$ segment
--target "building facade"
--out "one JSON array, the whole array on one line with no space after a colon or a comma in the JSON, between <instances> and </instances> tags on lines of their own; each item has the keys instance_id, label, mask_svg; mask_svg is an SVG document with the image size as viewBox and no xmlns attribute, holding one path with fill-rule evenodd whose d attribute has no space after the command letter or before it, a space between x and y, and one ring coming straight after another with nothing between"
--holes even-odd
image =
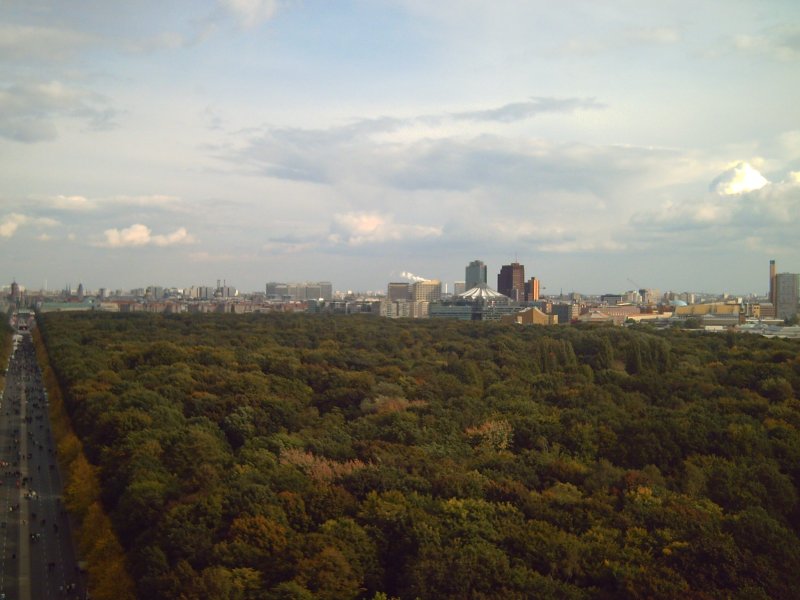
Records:
<instances>
[{"instance_id":1,"label":"building facade","mask_svg":"<svg viewBox=\"0 0 800 600\"><path fill-rule=\"evenodd\" d=\"M775 309L777 318L782 319L790 319L798 313L798 303L800 280L800 275L791 273L781 273L776 275L775 280Z\"/></svg>"},{"instance_id":2,"label":"building facade","mask_svg":"<svg viewBox=\"0 0 800 600\"><path fill-rule=\"evenodd\" d=\"M487 284L487 266L480 260L474 260L468 264L465 270L465 291L482 284Z\"/></svg>"},{"instance_id":3,"label":"building facade","mask_svg":"<svg viewBox=\"0 0 800 600\"><path fill-rule=\"evenodd\" d=\"M402 301L406 301L410 299L410 285L405 282L389 282L387 290L387 300L393 302Z\"/></svg>"},{"instance_id":4,"label":"building facade","mask_svg":"<svg viewBox=\"0 0 800 600\"><path fill-rule=\"evenodd\" d=\"M524 265L515 262L508 265L503 265L500 272L497 277L497 291L517 302L522 302L525 298L525 288Z\"/></svg>"},{"instance_id":5,"label":"building facade","mask_svg":"<svg viewBox=\"0 0 800 600\"><path fill-rule=\"evenodd\" d=\"M540 282L538 278L532 277L525 285L525 300L528 302L537 302L540 298Z\"/></svg>"},{"instance_id":6,"label":"building facade","mask_svg":"<svg viewBox=\"0 0 800 600\"><path fill-rule=\"evenodd\" d=\"M310 300L323 300L328 302L332 300L333 296L333 290L331 282L321 281L322 282L286 283L270 282L266 284L265 292L268 299L273 300L301 301Z\"/></svg>"},{"instance_id":7,"label":"building facade","mask_svg":"<svg viewBox=\"0 0 800 600\"><path fill-rule=\"evenodd\" d=\"M441 282L438 280L425 280L423 281L414 282L411 286L411 299L415 302L437 302L441 300ZM427 316L427 310L425 312Z\"/></svg>"}]
</instances>

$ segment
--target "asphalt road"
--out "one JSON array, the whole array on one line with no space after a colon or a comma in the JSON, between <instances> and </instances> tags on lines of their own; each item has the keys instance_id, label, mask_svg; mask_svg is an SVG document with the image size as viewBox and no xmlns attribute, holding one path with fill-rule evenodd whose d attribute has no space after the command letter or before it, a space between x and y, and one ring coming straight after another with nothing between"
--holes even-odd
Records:
<instances>
[{"instance_id":1,"label":"asphalt road","mask_svg":"<svg viewBox=\"0 0 800 600\"><path fill-rule=\"evenodd\" d=\"M14 350L8 365L4 392L0 404L0 599L17 600L77 599L85 597L85 577L79 572L68 519L62 503L62 487L49 420L47 400L30 333L15 336Z\"/></svg>"}]
</instances>

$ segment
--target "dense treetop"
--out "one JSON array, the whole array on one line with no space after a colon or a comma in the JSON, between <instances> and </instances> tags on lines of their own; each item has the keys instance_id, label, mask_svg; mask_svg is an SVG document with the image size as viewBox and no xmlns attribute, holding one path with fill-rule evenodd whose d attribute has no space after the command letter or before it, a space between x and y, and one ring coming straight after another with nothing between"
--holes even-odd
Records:
<instances>
[{"instance_id":1,"label":"dense treetop","mask_svg":"<svg viewBox=\"0 0 800 600\"><path fill-rule=\"evenodd\" d=\"M124 545L140 598L423 598L788 598L800 588L800 430L800 344L756 337L642 329L520 328L493 324L280 315L155 316L91 314L49 314L40 318L41 329L75 428L101 475L103 502Z\"/></svg>"}]
</instances>

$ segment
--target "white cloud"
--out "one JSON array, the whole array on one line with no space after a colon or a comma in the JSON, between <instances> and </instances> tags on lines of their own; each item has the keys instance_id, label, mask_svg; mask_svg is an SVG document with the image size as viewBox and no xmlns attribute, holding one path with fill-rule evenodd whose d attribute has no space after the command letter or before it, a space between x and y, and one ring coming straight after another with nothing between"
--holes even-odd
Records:
<instances>
[{"instance_id":1,"label":"white cloud","mask_svg":"<svg viewBox=\"0 0 800 600\"><path fill-rule=\"evenodd\" d=\"M0 224L0 237L12 237L19 227L21 225L25 223L29 220L27 216L17 213L13 213L6 216Z\"/></svg>"},{"instance_id":2,"label":"white cloud","mask_svg":"<svg viewBox=\"0 0 800 600\"><path fill-rule=\"evenodd\" d=\"M442 227L400 224L394 222L392 216L363 212L350 212L335 215L330 234L328 240L335 244L346 244L352 246L357 246L369 243L378 243L430 237L438 237L442 235Z\"/></svg>"},{"instance_id":3,"label":"white cloud","mask_svg":"<svg viewBox=\"0 0 800 600\"><path fill-rule=\"evenodd\" d=\"M163 209L175 209L181 205L181 197L163 194L153 194L151 195L121 195L112 197L111 201L119 204L131 206L146 207L153 207Z\"/></svg>"},{"instance_id":4,"label":"white cloud","mask_svg":"<svg viewBox=\"0 0 800 600\"><path fill-rule=\"evenodd\" d=\"M770 183L762 174L745 161L740 161L733 164L727 169L713 180L710 185L710 190L724 196L741 194L747 192L759 189Z\"/></svg>"},{"instance_id":5,"label":"white cloud","mask_svg":"<svg viewBox=\"0 0 800 600\"><path fill-rule=\"evenodd\" d=\"M76 195L58 195L52 197L49 199L53 207L63 210L74 211L80 211L89 210L94 207L94 203L84 196Z\"/></svg>"},{"instance_id":6,"label":"white cloud","mask_svg":"<svg viewBox=\"0 0 800 600\"><path fill-rule=\"evenodd\" d=\"M18 213L12 213L5 216L0 223L0 237L12 237L22 225L32 225L40 227L50 227L58 225L58 221L47 217L41 217L37 218Z\"/></svg>"},{"instance_id":7,"label":"white cloud","mask_svg":"<svg viewBox=\"0 0 800 600\"><path fill-rule=\"evenodd\" d=\"M220 0L221 5L232 12L243 27L248 28L256 27L273 16L277 10L278 6L277 0Z\"/></svg>"},{"instance_id":8,"label":"white cloud","mask_svg":"<svg viewBox=\"0 0 800 600\"><path fill-rule=\"evenodd\" d=\"M179 244L193 243L194 241L193 237L188 233L185 227L180 227L180 228L171 233L164 235L156 235L152 237L152 244L159 246L169 246Z\"/></svg>"},{"instance_id":9,"label":"white cloud","mask_svg":"<svg viewBox=\"0 0 800 600\"><path fill-rule=\"evenodd\" d=\"M177 211L184 207L181 197L163 194L139 195L118 195L106 197L94 197L90 198L82 195L70 195L60 194L41 198L35 198L51 207L59 210L80 212L108 208L118 211L122 208L153 208L168 211Z\"/></svg>"},{"instance_id":10,"label":"white cloud","mask_svg":"<svg viewBox=\"0 0 800 600\"><path fill-rule=\"evenodd\" d=\"M185 227L181 227L171 233L165 235L159 234L154 236L150 228L142 224L135 224L123 229L112 228L104 231L105 240L98 245L112 248L127 247L137 247L151 245L162 247L172 245L194 243L194 238L187 231Z\"/></svg>"}]
</instances>

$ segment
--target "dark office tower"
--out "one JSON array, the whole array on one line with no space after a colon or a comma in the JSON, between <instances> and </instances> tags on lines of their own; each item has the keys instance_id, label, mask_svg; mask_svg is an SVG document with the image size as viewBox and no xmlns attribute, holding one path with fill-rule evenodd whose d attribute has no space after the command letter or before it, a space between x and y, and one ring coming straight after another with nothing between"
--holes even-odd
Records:
<instances>
[{"instance_id":1,"label":"dark office tower","mask_svg":"<svg viewBox=\"0 0 800 600\"><path fill-rule=\"evenodd\" d=\"M770 260L769 275L769 301L774 307L776 304L776 267L775 260Z\"/></svg>"},{"instance_id":2,"label":"dark office tower","mask_svg":"<svg viewBox=\"0 0 800 600\"><path fill-rule=\"evenodd\" d=\"M405 282L391 282L388 284L387 295L387 299L392 302L399 301L408 301L410 298L410 285Z\"/></svg>"},{"instance_id":3,"label":"dark office tower","mask_svg":"<svg viewBox=\"0 0 800 600\"><path fill-rule=\"evenodd\" d=\"M524 301L525 296L524 273L524 266L515 261L509 265L503 265L497 279L497 291L507 296L513 300L520 302Z\"/></svg>"},{"instance_id":4,"label":"dark office tower","mask_svg":"<svg viewBox=\"0 0 800 600\"><path fill-rule=\"evenodd\" d=\"M487 285L487 267L481 260L474 260L467 265L465 272L465 290L469 290L480 285Z\"/></svg>"}]
</instances>

